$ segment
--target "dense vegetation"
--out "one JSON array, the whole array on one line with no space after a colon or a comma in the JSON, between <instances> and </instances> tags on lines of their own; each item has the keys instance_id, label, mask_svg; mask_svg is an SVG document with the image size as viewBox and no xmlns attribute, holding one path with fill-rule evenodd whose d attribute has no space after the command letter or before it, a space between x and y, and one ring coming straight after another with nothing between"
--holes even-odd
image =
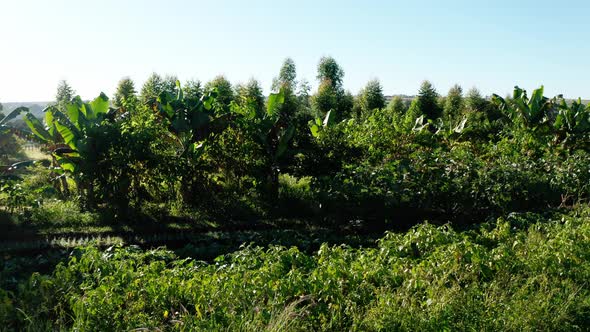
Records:
<instances>
[{"instance_id":1,"label":"dense vegetation","mask_svg":"<svg viewBox=\"0 0 590 332\"><path fill-rule=\"evenodd\" d=\"M171 251L112 247L104 251L88 247L73 252L67 263L59 265L50 276L35 275L19 285L15 298L4 292L0 293L0 316L17 330L52 330L62 328L89 331L119 331L145 328L165 330L248 330L252 331L311 330L351 330L368 331L423 330L431 331L450 330L549 330L553 331L587 329L590 323L590 291L586 285L590 275L590 225L587 221L589 210L585 209L557 220L533 214L517 214L460 234L447 226L437 227L427 224L417 226L405 234L386 233L375 248L354 249L344 246L322 246L312 257L295 248L273 247L246 247L232 254L221 256L210 264L192 259L179 259Z\"/></svg>"},{"instance_id":2,"label":"dense vegetation","mask_svg":"<svg viewBox=\"0 0 590 332\"><path fill-rule=\"evenodd\" d=\"M298 83L294 61L287 59L272 85L273 92L266 98L257 80L234 86L222 75L205 84L195 80L181 84L174 76L151 75L138 94L132 80L122 79L112 100L102 93L92 101L83 101L65 81L60 83L56 100L39 117L20 107L0 119L0 150L3 167L0 174L0 218L4 256L0 278L0 319L8 329L130 330L135 328L258 330L571 330L588 328L590 311L589 278L590 233L587 204L590 194L590 107L577 100L544 96L543 86L530 94L516 86L512 96L484 98L475 88L466 93L456 84L444 97L426 80L415 98L395 96L388 101L378 80L371 81L355 96L343 89L344 71L333 58L323 57L318 64L318 90L312 94L305 79ZM219 231L234 237L241 231L277 232L293 229L304 233L314 241L266 241L263 235L251 246L215 259L193 245L210 246L199 237L188 248L178 244L191 236L182 233ZM40 275L35 266L12 256L28 251L76 247L81 236L97 239L96 244L59 257ZM46 161L32 159L18 147L24 141L42 145ZM162 249L150 250L154 238L174 239L176 254ZM73 246L54 239L65 233L74 237ZM144 248L126 247L132 234ZM215 254L224 254L234 249L236 240ZM266 246L270 242L297 247ZM331 246L320 242L340 243L349 245Z\"/></svg>"}]
</instances>

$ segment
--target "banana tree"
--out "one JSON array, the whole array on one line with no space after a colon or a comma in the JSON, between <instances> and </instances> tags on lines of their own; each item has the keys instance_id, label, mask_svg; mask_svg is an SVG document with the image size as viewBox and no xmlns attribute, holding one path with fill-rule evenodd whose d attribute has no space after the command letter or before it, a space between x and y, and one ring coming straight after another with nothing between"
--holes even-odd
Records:
<instances>
[{"instance_id":1,"label":"banana tree","mask_svg":"<svg viewBox=\"0 0 590 332\"><path fill-rule=\"evenodd\" d=\"M295 127L291 122L290 102L288 92L283 88L277 93L270 94L267 100L267 106L265 111L250 107L234 107L234 111L240 115L247 131L249 131L256 142L262 146L266 152L266 193L272 201L278 197L279 185L279 176L280 172L279 163L280 159L284 156L288 149L289 144L293 137L295 132ZM327 120L330 117L328 113Z\"/></svg>"},{"instance_id":2,"label":"banana tree","mask_svg":"<svg viewBox=\"0 0 590 332\"><path fill-rule=\"evenodd\" d=\"M506 113L513 122L520 122L526 127L535 130L548 124L551 112L555 109L556 98L548 98L543 96L544 88L542 85L539 89L534 90L529 99L526 91L516 86L513 93L513 97L509 102L494 93L491 101L498 106L500 110Z\"/></svg>"},{"instance_id":3,"label":"banana tree","mask_svg":"<svg viewBox=\"0 0 590 332\"><path fill-rule=\"evenodd\" d=\"M208 147L209 140L217 133L221 132L228 125L230 114L213 106L217 94L216 90L210 91L199 99L195 98L185 98L179 81L176 81L177 91L176 95L166 92L161 93L154 105L154 109L165 119L168 125L168 133L177 151L177 156L182 165L181 186L180 191L185 202L193 202L200 185L198 178L198 168L197 163L203 153Z\"/></svg>"},{"instance_id":4,"label":"banana tree","mask_svg":"<svg viewBox=\"0 0 590 332\"><path fill-rule=\"evenodd\" d=\"M178 148L178 156L184 158L189 158L198 157L202 152L205 146L203 141L211 134L221 127L228 117L228 114L217 113L213 106L216 95L216 91L212 91L198 99L185 99L179 81L176 81L177 91L176 96L168 92L163 92L157 99L155 107L159 114L168 120L169 124L168 129L174 141Z\"/></svg>"},{"instance_id":5,"label":"banana tree","mask_svg":"<svg viewBox=\"0 0 590 332\"><path fill-rule=\"evenodd\" d=\"M559 107L559 112L554 123L554 127L557 131L557 136L563 143L567 143L572 139L579 138L590 133L590 105L586 106L582 103L581 98L574 102L570 105L562 98Z\"/></svg>"},{"instance_id":6,"label":"banana tree","mask_svg":"<svg viewBox=\"0 0 590 332\"><path fill-rule=\"evenodd\" d=\"M94 206L94 189L92 179L88 179L88 170L93 167L97 167L97 146L100 142L95 137L96 132L100 130L104 120L111 118L115 110L110 108L108 98L102 92L101 95L89 103L82 101L80 97L75 97L61 109L55 106L50 106L45 109L45 124L31 114L26 114L25 121L33 133L43 141L52 145L51 153L58 168L56 171L73 178L80 193L85 195L88 206Z\"/></svg>"}]
</instances>

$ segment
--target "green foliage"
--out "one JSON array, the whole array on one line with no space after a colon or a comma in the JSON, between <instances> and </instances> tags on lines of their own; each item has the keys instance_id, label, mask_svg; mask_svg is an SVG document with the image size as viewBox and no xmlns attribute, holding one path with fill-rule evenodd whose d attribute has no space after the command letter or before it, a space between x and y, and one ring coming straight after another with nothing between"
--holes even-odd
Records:
<instances>
[{"instance_id":1,"label":"green foliage","mask_svg":"<svg viewBox=\"0 0 590 332\"><path fill-rule=\"evenodd\" d=\"M22 113L27 113L29 110L25 107L18 107L10 112L5 116L0 113L2 116L0 119L0 160L6 161L11 156L16 155L20 148L13 134L14 131L16 131L11 121L18 117Z\"/></svg>"},{"instance_id":2,"label":"green foliage","mask_svg":"<svg viewBox=\"0 0 590 332\"><path fill-rule=\"evenodd\" d=\"M182 88L184 98L194 100L199 100L204 94L204 88L199 80L190 80L186 82Z\"/></svg>"},{"instance_id":3,"label":"green foliage","mask_svg":"<svg viewBox=\"0 0 590 332\"><path fill-rule=\"evenodd\" d=\"M140 94L140 101L145 105L151 106L155 104L157 99L162 93L166 92L175 95L178 93L176 83L177 79L176 76L167 75L167 76L163 78L157 73L152 73L148 78L142 87Z\"/></svg>"},{"instance_id":4,"label":"green foliage","mask_svg":"<svg viewBox=\"0 0 590 332\"><path fill-rule=\"evenodd\" d=\"M212 80L208 82L205 86L204 90L207 92L215 91L217 95L215 100L216 108L225 112L229 112L231 103L235 98L235 93L233 88L229 80L222 75L216 77Z\"/></svg>"},{"instance_id":5,"label":"green foliage","mask_svg":"<svg viewBox=\"0 0 590 332\"><path fill-rule=\"evenodd\" d=\"M446 97L443 112L444 117L450 119L454 120L463 114L464 110L463 90L460 86L456 84L450 89Z\"/></svg>"},{"instance_id":6,"label":"green foliage","mask_svg":"<svg viewBox=\"0 0 590 332\"><path fill-rule=\"evenodd\" d=\"M320 83L317 93L311 99L311 104L317 116L324 117L329 111L333 111L332 115L337 121L341 121L349 116L353 107L354 97L349 92L345 92L342 85L343 83L344 72L342 69L332 57L322 57L318 65L318 70L317 78Z\"/></svg>"},{"instance_id":7,"label":"green foliage","mask_svg":"<svg viewBox=\"0 0 590 332\"><path fill-rule=\"evenodd\" d=\"M344 89L342 87L344 75L344 71L333 57L325 56L320 59L317 69L317 77L318 81L323 82L327 82L336 93Z\"/></svg>"},{"instance_id":8,"label":"green foliage","mask_svg":"<svg viewBox=\"0 0 590 332\"><path fill-rule=\"evenodd\" d=\"M117 89L114 96L113 104L116 108L123 109L127 107L125 106L136 101L136 92L134 82L129 78L127 77L120 80L118 84Z\"/></svg>"},{"instance_id":9,"label":"green foliage","mask_svg":"<svg viewBox=\"0 0 590 332\"><path fill-rule=\"evenodd\" d=\"M401 126L402 130L408 131L414 128L418 121L421 126L424 115L420 108L419 99L414 99L411 103L408 110L403 116Z\"/></svg>"},{"instance_id":10,"label":"green foliage","mask_svg":"<svg viewBox=\"0 0 590 332\"><path fill-rule=\"evenodd\" d=\"M75 95L75 91L65 80L61 80L58 85L57 90L56 97L57 107L61 109L65 108L65 103L68 103Z\"/></svg>"},{"instance_id":11,"label":"green foliage","mask_svg":"<svg viewBox=\"0 0 590 332\"><path fill-rule=\"evenodd\" d=\"M89 103L84 102L78 97L63 105L64 111L54 107L49 107L46 111L46 128L32 114L27 114L26 121L30 128L41 140L54 144L51 152L57 167L53 171L59 174L69 176L75 181L78 192L83 198L82 203L89 208L96 208L97 200L104 202L109 201L112 207L125 211L129 205L130 180L127 167L132 160L130 154L141 154L143 149L129 150L131 141L121 133L121 128L116 122L114 110L109 108L109 102L106 95L102 94ZM63 140L62 144L57 143Z\"/></svg>"},{"instance_id":12,"label":"green foliage","mask_svg":"<svg viewBox=\"0 0 590 332\"><path fill-rule=\"evenodd\" d=\"M492 100L501 110L506 113L511 120L533 130L537 130L546 125L549 121L556 102L555 98L550 99L543 95L544 90L543 86L533 91L531 98L528 98L527 91L515 86L513 96L508 102L499 96L494 94Z\"/></svg>"},{"instance_id":13,"label":"green foliage","mask_svg":"<svg viewBox=\"0 0 590 332\"><path fill-rule=\"evenodd\" d=\"M394 96L388 104L387 106L387 110L393 115L400 116L404 114L407 110L406 104L404 103L403 99L399 96Z\"/></svg>"},{"instance_id":14,"label":"green foliage","mask_svg":"<svg viewBox=\"0 0 590 332\"><path fill-rule=\"evenodd\" d=\"M572 103L543 96L543 89L535 90L530 99L524 90L516 88L514 98L493 97L493 103L472 89L464 99L461 87L454 86L445 98L440 98L431 83L425 81L407 109L401 96L395 97L386 109L381 84L376 80L368 83L356 100L342 87L344 72L333 58L322 58L318 66L319 88L313 96L305 83L295 92L297 81L294 61L286 59L276 81L281 89L265 98L259 83L254 80L234 87L221 75L203 87L197 80L182 87L174 76L161 77L154 73L142 87L141 102L135 101L131 80L122 81L117 96L119 109L111 109L105 94L88 103L77 97L46 109L42 120L25 114L29 129L51 154L53 161L44 185L58 191L51 196L24 186L19 189L13 184L5 188L25 198L15 214L28 217L48 199L58 198L79 203L82 210L103 211L118 220L137 219L134 213L156 215L152 220L168 218L191 218L191 214L228 219L220 224L232 224L232 219L247 220L302 215L334 227L347 227L351 220L367 221L371 227L407 226L425 218L440 221L452 220L469 225L482 216L496 216L516 211L540 210L584 203L589 200L587 156L590 147L588 107L579 100ZM301 195L280 179L309 179L309 189ZM16 111L0 121L0 127L11 132L11 136L28 134L5 125L21 111ZM353 116L352 109L362 111L362 116ZM293 205L284 197L293 197Z\"/></svg>"},{"instance_id":15,"label":"green foliage","mask_svg":"<svg viewBox=\"0 0 590 332\"><path fill-rule=\"evenodd\" d=\"M563 140L564 143L568 143L572 140L576 141L586 139L587 141L590 130L590 107L583 105L580 99L573 101L569 106L563 98L559 106L559 111L553 125L558 132L559 138Z\"/></svg>"},{"instance_id":16,"label":"green foliage","mask_svg":"<svg viewBox=\"0 0 590 332\"><path fill-rule=\"evenodd\" d=\"M438 103L438 94L435 89L433 85L428 81L424 81L421 85L418 95L417 100L417 105L421 113L425 115L426 119L435 119L441 116L441 109Z\"/></svg>"},{"instance_id":17,"label":"green foliage","mask_svg":"<svg viewBox=\"0 0 590 332\"><path fill-rule=\"evenodd\" d=\"M236 98L237 102L240 106L252 108L260 112L264 109L265 103L265 99L262 88L257 80L251 79L245 84L236 86Z\"/></svg>"},{"instance_id":18,"label":"green foliage","mask_svg":"<svg viewBox=\"0 0 590 332\"><path fill-rule=\"evenodd\" d=\"M355 249L349 247L323 245L311 256L295 248L270 247L266 249L248 246L237 252L219 257L210 263L179 258L165 249L142 251L136 247L121 248L113 247L103 251L93 248L76 250L67 263L59 264L50 275L33 274L29 280L21 282L16 293L0 292L0 317L5 328L19 330L28 328L90 330L129 330L139 328L167 330L270 330L282 325L287 330L312 330L317 331L350 330L375 331L388 330L575 330L587 327L590 296L587 281L590 276L589 253L590 226L585 221L587 210L580 217L564 215L548 220L533 214L515 214L461 234L448 226L417 225L405 234L388 233L372 248Z\"/></svg>"},{"instance_id":19,"label":"green foliage","mask_svg":"<svg viewBox=\"0 0 590 332\"><path fill-rule=\"evenodd\" d=\"M0 265L0 321L2 329L11 330L348 330L358 331L423 330L581 330L590 324L589 256L590 146L590 109L579 100L573 102L544 96L542 87L529 96L517 87L512 99L495 96L489 101L473 88L464 99L461 88L455 85L443 99L427 80L408 109L399 95L386 107L380 82L371 81L356 99L342 88L343 71L333 58L322 58L318 67L319 90L312 96L304 80L298 92L294 62L287 58L273 86L276 92L265 98L257 80L233 87L228 80L220 76L203 87L197 80L182 87L176 77L152 75L142 89L140 102L136 102L131 81L122 81L112 110L104 93L88 103L77 96L47 108L41 120L21 108L0 119L0 134L28 135L8 124L24 111L27 126L53 158L51 167L27 161L0 168L0 216L9 234L29 236L38 250L51 232L65 228L72 232L106 222L109 232L127 231L147 245L146 230L167 229L172 218L176 229L202 232L194 218L213 218L211 224L244 241L232 230L238 227L282 227L294 219L293 226L357 236L389 229L411 229L406 233L388 233L373 247L357 249L324 245L312 255L309 241L302 245L307 251L270 246L266 249L250 246L209 263L180 258L165 250L142 251L135 247L75 250L64 264L20 280L8 278L16 263L7 257ZM425 219L440 225L451 222L467 231L418 223ZM231 246L216 241L209 253ZM74 239L63 246L73 249ZM351 116L357 108L363 116Z\"/></svg>"},{"instance_id":20,"label":"green foliage","mask_svg":"<svg viewBox=\"0 0 590 332\"><path fill-rule=\"evenodd\" d=\"M241 124L243 128L254 141L258 143L265 152L265 160L264 160L266 176L264 181L267 195L271 200L276 199L278 195L279 175L279 161L284 156L288 149L295 132L295 127L291 121L296 103L295 99L291 91L286 87L282 87L279 93L270 94L268 98L265 112L262 112L251 104L239 107L234 107L233 111L241 116Z\"/></svg>"},{"instance_id":21,"label":"green foliage","mask_svg":"<svg viewBox=\"0 0 590 332\"><path fill-rule=\"evenodd\" d=\"M372 111L376 109L381 109L385 107L385 98L383 94L383 90L380 82L376 79L368 82L366 86L362 89L359 95L360 109L363 114L367 114Z\"/></svg>"},{"instance_id":22,"label":"green foliage","mask_svg":"<svg viewBox=\"0 0 590 332\"><path fill-rule=\"evenodd\" d=\"M284 87L294 91L297 85L296 76L296 66L294 61L290 58L286 58L284 61L279 73L279 76L273 79L272 85L271 89L278 92L282 87Z\"/></svg>"},{"instance_id":23,"label":"green foliage","mask_svg":"<svg viewBox=\"0 0 590 332\"><path fill-rule=\"evenodd\" d=\"M326 114L331 111L336 111L338 108L338 96L337 91L335 91L330 82L326 81L322 81L318 89L317 93L313 96L312 100L312 104L314 108L318 114L322 115Z\"/></svg>"},{"instance_id":24,"label":"green foliage","mask_svg":"<svg viewBox=\"0 0 590 332\"><path fill-rule=\"evenodd\" d=\"M483 112L485 111L487 102L485 98L483 97L478 89L474 87L469 90L465 99L465 105L468 110L472 112Z\"/></svg>"}]
</instances>

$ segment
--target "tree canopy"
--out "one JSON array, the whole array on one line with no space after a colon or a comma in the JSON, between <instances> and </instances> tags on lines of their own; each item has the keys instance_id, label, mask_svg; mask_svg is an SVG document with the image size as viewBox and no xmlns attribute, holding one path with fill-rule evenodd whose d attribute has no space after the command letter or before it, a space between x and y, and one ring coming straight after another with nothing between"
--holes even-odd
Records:
<instances>
[{"instance_id":1,"label":"tree canopy","mask_svg":"<svg viewBox=\"0 0 590 332\"><path fill-rule=\"evenodd\" d=\"M441 116L441 109L438 103L438 99L439 95L434 87L431 82L426 80L422 82L417 98L417 105L419 108L421 113L428 119L435 119Z\"/></svg>"},{"instance_id":2,"label":"tree canopy","mask_svg":"<svg viewBox=\"0 0 590 332\"><path fill-rule=\"evenodd\" d=\"M130 101L135 100L137 91L135 90L135 86L133 81L129 77L125 77L120 80L118 84L117 89L114 95L113 101L113 105L118 108L124 107L125 103Z\"/></svg>"}]
</instances>

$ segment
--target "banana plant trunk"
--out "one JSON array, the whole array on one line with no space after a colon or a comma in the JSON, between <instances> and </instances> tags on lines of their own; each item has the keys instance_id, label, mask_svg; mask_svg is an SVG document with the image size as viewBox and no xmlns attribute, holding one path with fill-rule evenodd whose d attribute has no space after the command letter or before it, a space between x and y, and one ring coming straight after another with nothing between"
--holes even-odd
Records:
<instances>
[{"instance_id":1,"label":"banana plant trunk","mask_svg":"<svg viewBox=\"0 0 590 332\"><path fill-rule=\"evenodd\" d=\"M69 187L67 181L67 180L63 174L59 177L59 181L55 186L58 191L61 192L62 196L65 197L69 196ZM52 153L52 167L56 168L59 167L59 166L56 159ZM58 175L57 174L52 172L50 175L52 177L58 177Z\"/></svg>"},{"instance_id":2,"label":"banana plant trunk","mask_svg":"<svg viewBox=\"0 0 590 332\"><path fill-rule=\"evenodd\" d=\"M280 170L277 161L273 157L271 161L270 161L266 176L266 184L267 198L271 204L274 204L278 198L279 194L279 176Z\"/></svg>"}]
</instances>

